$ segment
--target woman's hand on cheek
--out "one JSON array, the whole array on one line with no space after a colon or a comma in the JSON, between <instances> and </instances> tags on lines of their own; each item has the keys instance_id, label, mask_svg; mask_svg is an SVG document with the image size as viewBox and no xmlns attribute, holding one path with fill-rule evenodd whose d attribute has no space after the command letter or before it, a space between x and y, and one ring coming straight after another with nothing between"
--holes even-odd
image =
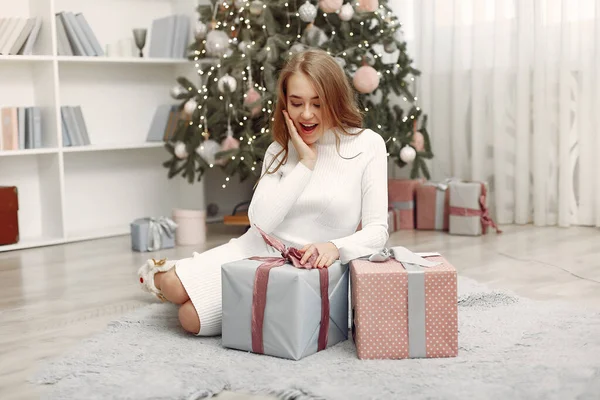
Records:
<instances>
[{"instance_id":1,"label":"woman's hand on cheek","mask_svg":"<svg viewBox=\"0 0 600 400\"><path fill-rule=\"evenodd\" d=\"M317 150L315 145L310 145L306 144L300 136L290 117L286 110L283 111L284 116L290 137L291 141L295 148L298 153L300 161L306 165L309 169L313 170L316 163L317 155Z\"/></svg>"}]
</instances>

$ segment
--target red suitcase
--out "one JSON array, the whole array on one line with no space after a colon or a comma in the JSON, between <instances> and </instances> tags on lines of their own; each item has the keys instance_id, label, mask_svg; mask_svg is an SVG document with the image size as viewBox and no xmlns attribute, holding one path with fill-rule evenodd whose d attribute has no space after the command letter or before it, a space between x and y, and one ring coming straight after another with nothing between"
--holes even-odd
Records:
<instances>
[{"instance_id":1,"label":"red suitcase","mask_svg":"<svg viewBox=\"0 0 600 400\"><path fill-rule=\"evenodd\" d=\"M8 187L0 186L0 245L14 244L19 241L18 210L18 192L16 187L12 186Z\"/></svg>"}]
</instances>

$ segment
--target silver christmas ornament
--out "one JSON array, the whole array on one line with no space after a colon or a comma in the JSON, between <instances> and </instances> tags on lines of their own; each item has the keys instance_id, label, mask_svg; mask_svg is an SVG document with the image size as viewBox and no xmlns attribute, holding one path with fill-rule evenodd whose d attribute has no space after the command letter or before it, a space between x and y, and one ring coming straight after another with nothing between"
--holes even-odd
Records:
<instances>
[{"instance_id":1,"label":"silver christmas ornament","mask_svg":"<svg viewBox=\"0 0 600 400\"><path fill-rule=\"evenodd\" d=\"M403 162L408 163L413 162L416 157L416 150L412 147L408 145L406 145L400 150L399 157Z\"/></svg>"},{"instance_id":2,"label":"silver christmas ornament","mask_svg":"<svg viewBox=\"0 0 600 400\"><path fill-rule=\"evenodd\" d=\"M174 149L174 153L176 157L180 159L184 159L188 157L188 152L187 152L185 143L184 143L180 141L175 144Z\"/></svg>"},{"instance_id":3,"label":"silver christmas ornament","mask_svg":"<svg viewBox=\"0 0 600 400\"><path fill-rule=\"evenodd\" d=\"M290 49L290 51L293 55L294 54L304 51L306 47L304 44L300 43L295 43L297 44L292 45Z\"/></svg>"},{"instance_id":4,"label":"silver christmas ornament","mask_svg":"<svg viewBox=\"0 0 600 400\"><path fill-rule=\"evenodd\" d=\"M247 54L248 54L249 48L248 48L250 44L248 42L242 41L238 43L238 48L242 53Z\"/></svg>"},{"instance_id":5,"label":"silver christmas ornament","mask_svg":"<svg viewBox=\"0 0 600 400\"><path fill-rule=\"evenodd\" d=\"M317 15L317 7L312 4L307 0L303 5L299 7L298 11L300 18L303 22L309 23L314 22L315 19Z\"/></svg>"},{"instance_id":6,"label":"silver christmas ornament","mask_svg":"<svg viewBox=\"0 0 600 400\"><path fill-rule=\"evenodd\" d=\"M209 56L217 57L221 57L227 52L229 45L229 39L228 35L224 32L220 30L212 30L207 35L205 47L207 52Z\"/></svg>"},{"instance_id":7,"label":"silver christmas ornament","mask_svg":"<svg viewBox=\"0 0 600 400\"><path fill-rule=\"evenodd\" d=\"M340 57L335 57L335 60L342 69L346 67L346 60Z\"/></svg>"},{"instance_id":8,"label":"silver christmas ornament","mask_svg":"<svg viewBox=\"0 0 600 400\"><path fill-rule=\"evenodd\" d=\"M235 7L239 9L245 6L247 2L247 0L234 0L234 3Z\"/></svg>"},{"instance_id":9,"label":"silver christmas ornament","mask_svg":"<svg viewBox=\"0 0 600 400\"><path fill-rule=\"evenodd\" d=\"M215 140L209 139L203 142L197 147L195 151L199 155L209 164L215 164L216 159L215 156L220 150L220 146Z\"/></svg>"},{"instance_id":10,"label":"silver christmas ornament","mask_svg":"<svg viewBox=\"0 0 600 400\"><path fill-rule=\"evenodd\" d=\"M264 4L261 0L255 0L250 3L249 11L250 10L251 15L257 16L261 15L263 11L264 7L263 8Z\"/></svg>"},{"instance_id":11,"label":"silver christmas ornament","mask_svg":"<svg viewBox=\"0 0 600 400\"><path fill-rule=\"evenodd\" d=\"M329 38L324 31L320 28L312 24L310 24L305 30L303 37L303 42L307 45L311 47L320 47L329 40Z\"/></svg>"},{"instance_id":12,"label":"silver christmas ornament","mask_svg":"<svg viewBox=\"0 0 600 400\"><path fill-rule=\"evenodd\" d=\"M279 58L279 53L278 49L274 47L270 47L270 49L271 50L267 51L267 60L269 63L273 63L277 61Z\"/></svg>"},{"instance_id":13,"label":"silver christmas ornament","mask_svg":"<svg viewBox=\"0 0 600 400\"><path fill-rule=\"evenodd\" d=\"M181 85L176 85L171 88L170 92L171 98L172 96L175 100L176 99L181 95L187 93L187 90L180 86Z\"/></svg>"},{"instance_id":14,"label":"silver christmas ornament","mask_svg":"<svg viewBox=\"0 0 600 400\"><path fill-rule=\"evenodd\" d=\"M198 105L197 101L193 98L191 98L184 104L184 108L183 109L186 114L190 116L193 114L196 109L197 109Z\"/></svg>"},{"instance_id":15,"label":"silver christmas ornament","mask_svg":"<svg viewBox=\"0 0 600 400\"><path fill-rule=\"evenodd\" d=\"M197 21L195 29L195 35L196 39L200 40L205 38L207 34L208 30L208 26L203 22L201 21Z\"/></svg>"},{"instance_id":16,"label":"silver christmas ornament","mask_svg":"<svg viewBox=\"0 0 600 400\"><path fill-rule=\"evenodd\" d=\"M349 21L353 18L354 14L354 9L350 3L345 3L341 8L338 15L341 20L344 21Z\"/></svg>"},{"instance_id":17,"label":"silver christmas ornament","mask_svg":"<svg viewBox=\"0 0 600 400\"><path fill-rule=\"evenodd\" d=\"M391 40L384 43L384 51L387 53L393 53L398 49L395 41Z\"/></svg>"},{"instance_id":18,"label":"silver christmas ornament","mask_svg":"<svg viewBox=\"0 0 600 400\"><path fill-rule=\"evenodd\" d=\"M237 86L237 82L235 78L228 74L223 75L218 81L218 87L220 92L223 93L232 92L236 90Z\"/></svg>"}]
</instances>

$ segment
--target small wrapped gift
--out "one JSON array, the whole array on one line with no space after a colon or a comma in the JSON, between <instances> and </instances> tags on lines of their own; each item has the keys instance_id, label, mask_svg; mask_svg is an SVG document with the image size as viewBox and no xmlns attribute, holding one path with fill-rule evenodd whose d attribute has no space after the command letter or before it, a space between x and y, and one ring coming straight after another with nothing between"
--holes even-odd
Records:
<instances>
[{"instance_id":1,"label":"small wrapped gift","mask_svg":"<svg viewBox=\"0 0 600 400\"><path fill-rule=\"evenodd\" d=\"M390 359L456 357L458 352L457 297L457 274L455 268L437 253L415 254L402 247L394 247L387 253L383 252L366 259L359 259L351 261L352 331L357 350L358 359Z\"/></svg>"},{"instance_id":2,"label":"small wrapped gift","mask_svg":"<svg viewBox=\"0 0 600 400\"><path fill-rule=\"evenodd\" d=\"M416 228L420 230L438 230L449 231L449 192L447 183L441 183L427 182L416 187Z\"/></svg>"},{"instance_id":3,"label":"small wrapped gift","mask_svg":"<svg viewBox=\"0 0 600 400\"><path fill-rule=\"evenodd\" d=\"M174 221L166 217L154 218L150 217L137 219L130 224L132 249L140 252L155 251L161 249L173 248L175 244L175 232L177 225Z\"/></svg>"},{"instance_id":4,"label":"small wrapped gift","mask_svg":"<svg viewBox=\"0 0 600 400\"><path fill-rule=\"evenodd\" d=\"M401 214L400 210L395 209L391 207L390 207L388 211L388 232L391 233L400 230L401 218Z\"/></svg>"},{"instance_id":5,"label":"small wrapped gift","mask_svg":"<svg viewBox=\"0 0 600 400\"><path fill-rule=\"evenodd\" d=\"M477 236L487 233L488 226L491 226L496 229L497 233L501 233L501 231L492 219L487 206L487 184L484 182L461 182L454 181L449 184L450 197L449 222L449 234Z\"/></svg>"},{"instance_id":6,"label":"small wrapped gift","mask_svg":"<svg viewBox=\"0 0 600 400\"><path fill-rule=\"evenodd\" d=\"M389 207L400 211L400 216L399 229L415 229L414 209L415 205L414 201L416 188L423 180L393 179L388 179L388 203Z\"/></svg>"},{"instance_id":7,"label":"small wrapped gift","mask_svg":"<svg viewBox=\"0 0 600 400\"><path fill-rule=\"evenodd\" d=\"M222 345L225 347L283 358L298 360L348 339L348 266L337 261L328 268L312 268L317 258L315 254L304 265L300 265L301 253L295 248L287 248L283 243L259 230L267 243L278 251L281 255L270 257L254 257L222 265Z\"/></svg>"}]
</instances>

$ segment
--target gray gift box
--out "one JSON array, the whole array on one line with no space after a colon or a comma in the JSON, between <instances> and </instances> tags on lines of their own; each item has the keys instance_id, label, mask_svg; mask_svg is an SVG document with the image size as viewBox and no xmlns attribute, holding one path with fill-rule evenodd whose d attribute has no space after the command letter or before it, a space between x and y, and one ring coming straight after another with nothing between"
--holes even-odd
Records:
<instances>
[{"instance_id":1,"label":"gray gift box","mask_svg":"<svg viewBox=\"0 0 600 400\"><path fill-rule=\"evenodd\" d=\"M449 184L449 198L450 207L449 226L449 234L460 235L478 236L482 234L482 228L481 215L453 215L453 209L465 210L473 210L474 214L477 210L481 211L480 198L482 194L482 182L464 182L456 181ZM483 182L483 184L487 193L487 183ZM487 196L484 202L487 208Z\"/></svg>"},{"instance_id":2,"label":"gray gift box","mask_svg":"<svg viewBox=\"0 0 600 400\"><path fill-rule=\"evenodd\" d=\"M173 221L166 218L161 218L157 219L151 218L141 218L133 221L130 225L132 250L143 252L154 251L160 249L174 248L175 244L175 238L173 225L168 224ZM156 229L159 236L158 243L155 243L154 235L149 234L151 229Z\"/></svg>"},{"instance_id":3,"label":"gray gift box","mask_svg":"<svg viewBox=\"0 0 600 400\"><path fill-rule=\"evenodd\" d=\"M282 266L271 269L269 273L262 334L263 338L264 354L282 358L298 360L317 352L321 320L320 274L318 269L298 269L288 263ZM244 259L222 265L222 343L224 347L252 352L252 308L255 274L262 261ZM330 310L327 348L348 339L348 298L349 270L347 264L342 265L339 261L328 267L329 281L328 291Z\"/></svg>"}]
</instances>

